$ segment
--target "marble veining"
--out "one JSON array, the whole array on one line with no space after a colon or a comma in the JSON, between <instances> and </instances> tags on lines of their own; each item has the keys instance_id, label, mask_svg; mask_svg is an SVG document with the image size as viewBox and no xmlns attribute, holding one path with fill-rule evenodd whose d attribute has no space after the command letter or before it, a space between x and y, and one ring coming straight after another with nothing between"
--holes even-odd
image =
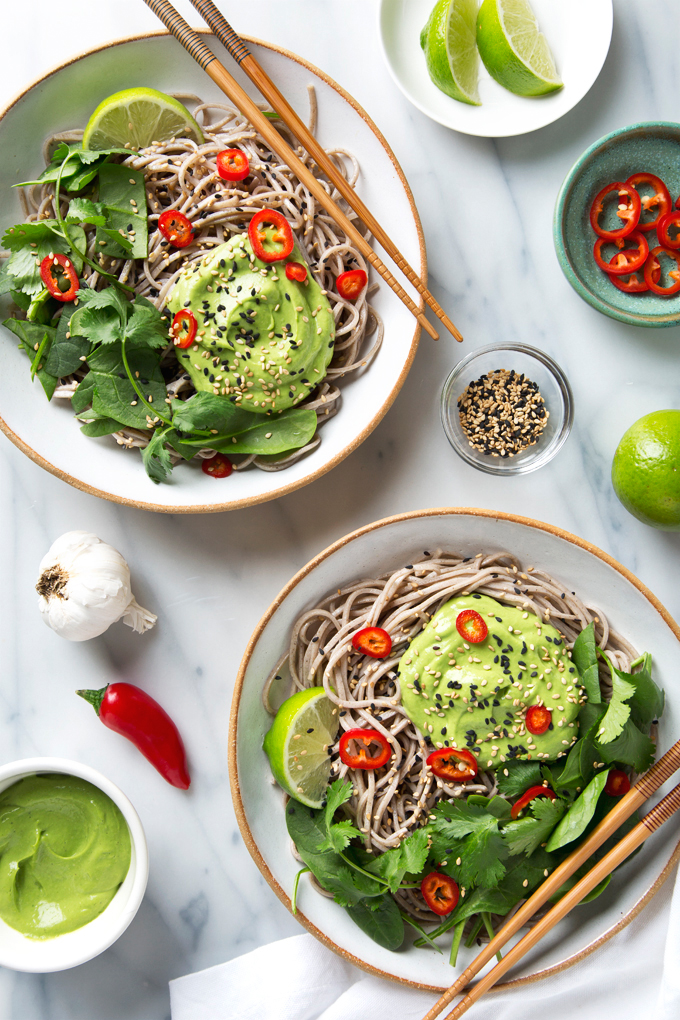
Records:
<instances>
[{"instance_id":1,"label":"marble veining","mask_svg":"<svg viewBox=\"0 0 680 1020\"><path fill-rule=\"evenodd\" d=\"M609 320L582 302L559 270L550 235L556 193L570 166L589 144L614 128L645 119L676 119L679 11L675 0L655 0L653 19L637 0L616 0L612 48L599 79L581 103L561 120L533 134L494 141L459 135L425 118L394 87L378 49L375 0L251 0L237 4L219 3L239 31L280 43L325 69L367 109L394 148L414 192L428 246L431 290L465 334L465 344L423 339L409 378L390 413L361 448L323 479L282 499L243 511L209 516L159 516L110 504L71 488L34 465L4 438L0 439L0 576L3 580L1 625L0 728L3 761L39 754L77 758L103 771L130 796L141 816L149 841L151 870L147 896L134 923L109 952L73 971L43 977L0 971L0 1019L11 1020L165 1020L169 1015L167 979L214 964L300 930L264 882L240 840L229 796L226 737L232 686L242 652L258 618L291 575L321 548L356 527L392 513L439 504L490 507L551 521L598 544L638 574L676 617L680 612L675 570L680 562L679 536L652 531L628 516L612 494L608 470L619 436L639 415L664 407L680 407L680 329L642 330ZM545 349L565 370L575 394L575 426L569 441L551 465L524 478L495 478L462 464L449 447L439 423L439 392L450 367L471 350L500 339L523 341ZM119 624L98 640L74 646L52 634L39 619L33 586L39 560L56 536L73 528L89 529L122 550L132 567L135 596L160 616L156 630L141 638ZM140 0L61 1L57 16L46 18L44 0L26 0L3 11L2 104L46 70L79 52L118 37L157 29L157 21ZM180 725L190 755L193 784L186 796L166 785L129 743L101 727L89 706L74 695L75 687L103 685L118 678L138 683L161 701ZM187 0L175 4L193 25L200 20Z\"/></svg>"}]
</instances>

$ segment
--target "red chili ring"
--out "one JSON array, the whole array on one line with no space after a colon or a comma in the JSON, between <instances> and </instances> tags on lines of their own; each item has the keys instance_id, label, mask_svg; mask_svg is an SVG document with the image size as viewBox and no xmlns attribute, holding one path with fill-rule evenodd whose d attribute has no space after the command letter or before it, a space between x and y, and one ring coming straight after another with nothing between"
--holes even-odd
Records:
<instances>
[{"instance_id":1,"label":"red chili ring","mask_svg":"<svg viewBox=\"0 0 680 1020\"><path fill-rule=\"evenodd\" d=\"M658 222L656 227L658 240L661 246L674 250L680 248L680 209L668 213L661 217ZM678 231L674 240L671 238L668 232L671 227L675 227Z\"/></svg>"},{"instance_id":2,"label":"red chili ring","mask_svg":"<svg viewBox=\"0 0 680 1020\"><path fill-rule=\"evenodd\" d=\"M659 177L653 174L645 172L640 172L629 177L625 183L637 189L637 184L648 184L655 190L651 196L641 194L641 214L638 222L637 229L643 232L647 232L656 228L660 219L672 209L672 200L667 187ZM659 206L659 210L652 221L642 221L642 213L653 206Z\"/></svg>"},{"instance_id":3,"label":"red chili ring","mask_svg":"<svg viewBox=\"0 0 680 1020\"><path fill-rule=\"evenodd\" d=\"M640 197L634 187L622 182L613 182L599 192L592 204L590 212L590 220L592 228L598 236L610 240L620 239L631 233L635 228L639 220L642 206ZM625 221L622 227L612 231L603 229L599 223L599 217L602 212L605 198L614 191L618 192L619 200L624 194L629 197L629 205L623 210L618 208L617 212L620 218Z\"/></svg>"},{"instance_id":4,"label":"red chili ring","mask_svg":"<svg viewBox=\"0 0 680 1020\"><path fill-rule=\"evenodd\" d=\"M680 252L665 248L659 245L651 250L644 266L644 278L650 290L661 296L670 296L680 291ZM661 266L657 256L662 252L675 261L677 267L667 275L674 281L669 287L661 287L659 283ZM658 268L659 274L655 273Z\"/></svg>"},{"instance_id":5,"label":"red chili ring","mask_svg":"<svg viewBox=\"0 0 680 1020\"><path fill-rule=\"evenodd\" d=\"M196 336L198 324L196 319L192 312L186 309L182 309L175 314L172 322L171 329L174 345L182 349L185 349L191 346ZM186 333L182 334L184 329L186 329Z\"/></svg>"},{"instance_id":6,"label":"red chili ring","mask_svg":"<svg viewBox=\"0 0 680 1020\"><path fill-rule=\"evenodd\" d=\"M40 264L40 276L51 296L62 302L68 302L73 301L80 285L78 277L72 262L67 256L60 252L44 257ZM61 268L64 277L69 285L67 289L62 291L53 272L57 267Z\"/></svg>"},{"instance_id":7,"label":"red chili ring","mask_svg":"<svg viewBox=\"0 0 680 1020\"><path fill-rule=\"evenodd\" d=\"M637 249L623 248L619 254L624 255L628 261L614 265L610 262L605 261L601 253L602 246L611 243L611 239L599 237L595 243L593 253L595 261L601 270L611 275L626 275L643 266L649 251L648 244L645 236L637 231L633 231L620 241L613 241L618 246L630 241L637 245Z\"/></svg>"}]
</instances>

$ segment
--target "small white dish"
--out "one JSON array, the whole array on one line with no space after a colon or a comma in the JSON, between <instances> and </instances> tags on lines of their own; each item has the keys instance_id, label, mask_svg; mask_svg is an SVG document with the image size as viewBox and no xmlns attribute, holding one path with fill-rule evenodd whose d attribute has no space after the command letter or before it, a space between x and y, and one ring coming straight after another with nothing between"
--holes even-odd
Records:
<instances>
[{"instance_id":1,"label":"small white dish","mask_svg":"<svg viewBox=\"0 0 680 1020\"><path fill-rule=\"evenodd\" d=\"M130 867L123 883L105 910L94 920L74 931L44 940L30 939L0 920L0 965L12 970L33 973L47 973L69 969L93 959L113 944L131 923L143 899L148 879L148 853L145 835L139 816L129 800L118 787L103 775L91 767L71 760L49 757L37 757L15 761L0 767L0 793L21 779L37 773L56 773L76 776L101 789L116 805L124 816L130 833L131 851Z\"/></svg>"},{"instance_id":2,"label":"small white dish","mask_svg":"<svg viewBox=\"0 0 680 1020\"><path fill-rule=\"evenodd\" d=\"M229 767L233 802L244 842L271 888L289 910L299 862L293 856L285 821L283 791L274 785L262 742L271 722L262 700L263 682L288 648L291 628L298 616L330 592L357 578L377 576L436 549L454 550L470 557L479 552L510 551L525 564L547 571L592 606L600 607L613 627L639 649L653 653L655 679L666 691L666 707L659 725L658 754L665 752L677 738L679 705L677 663L680 650L680 627L642 582L609 555L580 538L551 525L499 511L453 507L415 511L374 522L338 540L305 565L276 597L251 637L236 680L230 720ZM580 906L541 940L508 975L505 986L517 985L555 974L575 964L625 927L660 888L680 857L680 817L665 824L636 856L625 862L603 894L593 902ZM437 992L447 988L476 955L477 947L461 949L457 970L450 967L447 955L415 948L409 938L401 951L391 952L371 940L333 900L318 894L307 882L299 883L296 919L325 945L351 963L381 977ZM662 796L673 788L671 779L658 794Z\"/></svg>"},{"instance_id":3,"label":"small white dish","mask_svg":"<svg viewBox=\"0 0 680 1020\"><path fill-rule=\"evenodd\" d=\"M385 339L371 366L340 382L343 404L340 412L321 427L321 443L308 455L284 470L272 472L248 468L218 481L202 472L197 463L178 465L170 482L157 485L147 476L137 451L123 451L111 437L92 439L82 435L68 401L47 401L38 380L31 382L27 356L17 348L16 338L0 324L0 376L4 380L0 404L0 429L20 449L43 468L82 491L129 506L168 513L214 512L246 507L284 495L314 481L341 462L366 439L388 411L405 380L416 353L420 329L412 315L383 281L371 301L384 322ZM17 192L10 187L19 180L29 179L43 170L42 144L51 133L85 125L95 106L106 96L133 85L149 85L166 92L183 92L222 102L225 96L176 40L162 32L113 42L62 65L31 86L0 115L0 232L24 219ZM427 278L425 247L418 215L406 178L380 131L354 99L322 71L292 53L249 39L254 54L294 107L306 118L309 106L308 85L314 84L318 105L318 139L325 148L346 147L356 156L360 169L357 191L423 281ZM258 102L261 96L209 32L202 37ZM1 298L0 321L8 315L9 299ZM407 281L403 286L417 302L421 299Z\"/></svg>"},{"instance_id":4,"label":"small white dish","mask_svg":"<svg viewBox=\"0 0 680 1020\"><path fill-rule=\"evenodd\" d=\"M550 124L571 110L587 93L600 73L610 45L613 20L613 0L571 0L567 3L557 3L553 0L530 0L539 24L549 43L564 86L561 90L541 98L527 98L512 94L492 79L481 62L479 88L482 106L472 106L456 101L438 89L429 77L419 37L436 0L381 0L379 11L379 32L388 68L398 87L413 104L430 118L462 133L487 137L503 137L523 134Z\"/></svg>"}]
</instances>

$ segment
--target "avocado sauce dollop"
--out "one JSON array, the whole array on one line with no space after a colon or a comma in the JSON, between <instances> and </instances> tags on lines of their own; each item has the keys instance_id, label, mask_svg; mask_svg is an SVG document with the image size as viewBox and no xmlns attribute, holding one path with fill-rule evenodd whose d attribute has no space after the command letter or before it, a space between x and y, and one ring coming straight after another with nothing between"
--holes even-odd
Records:
<instances>
[{"instance_id":1,"label":"avocado sauce dollop","mask_svg":"<svg viewBox=\"0 0 680 1020\"><path fill-rule=\"evenodd\" d=\"M422 631L416 635L399 662L402 704L412 721L436 748L449 746L474 752L481 768L494 770L512 758L549 762L563 756L578 737L578 711L584 696L578 673L569 656L564 640L554 626L543 622L536 616L505 605L488 596L474 594L453 598L442 606ZM480 613L488 628L487 638L479 644L463 640L455 627L457 615L467 608ZM549 729L543 734L531 734L524 723L528 707L543 704L553 714Z\"/></svg>"}]
</instances>

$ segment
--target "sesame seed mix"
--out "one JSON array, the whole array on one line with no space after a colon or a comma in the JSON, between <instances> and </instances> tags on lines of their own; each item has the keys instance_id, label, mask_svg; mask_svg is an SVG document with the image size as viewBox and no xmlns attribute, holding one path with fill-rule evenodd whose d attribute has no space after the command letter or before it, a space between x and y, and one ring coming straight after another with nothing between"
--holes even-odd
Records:
<instances>
[{"instance_id":1,"label":"sesame seed mix","mask_svg":"<svg viewBox=\"0 0 680 1020\"><path fill-rule=\"evenodd\" d=\"M466 387L458 402L460 423L471 447L493 457L512 457L536 443L546 426L549 414L537 384L511 369L496 369L481 376Z\"/></svg>"}]
</instances>

